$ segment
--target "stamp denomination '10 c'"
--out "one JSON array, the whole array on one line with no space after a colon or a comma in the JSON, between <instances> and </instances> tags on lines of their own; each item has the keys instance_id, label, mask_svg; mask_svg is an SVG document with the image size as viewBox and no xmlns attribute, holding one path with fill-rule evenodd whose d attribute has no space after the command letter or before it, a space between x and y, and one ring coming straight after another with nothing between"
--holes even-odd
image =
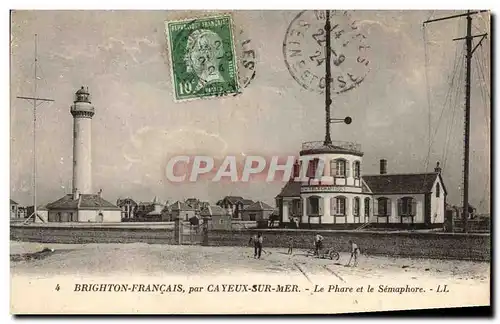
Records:
<instances>
[{"instance_id":1,"label":"stamp denomination '10 c'","mask_svg":"<svg viewBox=\"0 0 500 324\"><path fill-rule=\"evenodd\" d=\"M169 44L174 96L175 101L217 96L221 96L238 93L239 87L233 35L231 15L221 15L219 16L188 20L165 22Z\"/></svg>"},{"instance_id":2,"label":"stamp denomination '10 c'","mask_svg":"<svg viewBox=\"0 0 500 324\"><path fill-rule=\"evenodd\" d=\"M326 85L325 72L325 61L326 55L325 51L326 37L325 25L326 19L326 11L303 11L297 15L290 24L286 33L283 45L283 52L286 64L292 76L303 88L323 93ZM369 51L370 47L366 42L366 37L346 11L330 11L330 17L331 25L330 29L331 45L331 94L339 94L353 89L363 81L370 69Z\"/></svg>"}]
</instances>

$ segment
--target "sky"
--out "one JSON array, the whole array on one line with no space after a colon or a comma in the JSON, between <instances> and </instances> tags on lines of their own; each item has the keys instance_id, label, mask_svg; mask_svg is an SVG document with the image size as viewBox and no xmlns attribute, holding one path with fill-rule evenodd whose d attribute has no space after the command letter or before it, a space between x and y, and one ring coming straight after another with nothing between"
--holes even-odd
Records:
<instances>
[{"instance_id":1,"label":"sky","mask_svg":"<svg viewBox=\"0 0 500 324\"><path fill-rule=\"evenodd\" d=\"M219 157L230 155L280 155L297 154L303 142L324 140L324 95L304 89L291 75L284 61L283 42L287 29L298 11L232 11L237 54L241 52L241 41L250 40L245 47L256 51L255 78L238 96L174 102L167 42L164 30L164 21L213 15L219 12L157 11L14 11L11 16L11 71L10 170L11 198L24 205L32 204L33 133L31 104L15 96L33 96L34 33L38 33L38 96L56 100L40 105L37 110L37 200L40 205L50 202L71 191L73 121L69 110L75 92L83 85L89 88L96 113L93 119L92 132L93 187L96 192L102 188L104 198L114 203L118 197L131 197L138 201L151 201L156 196L162 202L194 197L214 203L226 195L237 195L271 204L283 185L279 182L215 183L208 181L178 184L168 183L165 174L165 167L169 157L182 154L204 154ZM436 11L353 11L350 15L359 22L371 48L371 70L359 87L333 98L332 116L341 118L351 115L353 124L332 124L331 139L360 143L363 153L362 174L378 174L380 159L388 159L388 173L408 173L432 171L437 161L441 161L449 203L461 204L463 137L464 60L460 60L464 42L451 40L465 35L465 18L449 20L422 26L422 21L457 13ZM470 202L482 212L489 212L490 196L490 61L490 44L487 38L474 54L472 67ZM473 17L473 34L489 32L489 19L487 13ZM429 147L429 124L433 141Z\"/></svg>"}]
</instances>

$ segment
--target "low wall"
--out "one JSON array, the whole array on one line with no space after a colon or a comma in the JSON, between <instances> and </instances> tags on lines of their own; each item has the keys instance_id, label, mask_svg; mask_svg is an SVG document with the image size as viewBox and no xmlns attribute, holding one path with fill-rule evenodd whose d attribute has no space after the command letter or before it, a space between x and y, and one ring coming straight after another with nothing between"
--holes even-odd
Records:
<instances>
[{"instance_id":1,"label":"low wall","mask_svg":"<svg viewBox=\"0 0 500 324\"><path fill-rule=\"evenodd\" d=\"M324 238L324 248L333 248L338 251L348 252L348 241L352 240L358 244L362 253L370 255L383 255L428 258L473 260L490 261L491 240L489 234L471 234L449 233L349 231L291 230L281 229L264 229L258 231L262 232L264 237L264 247L280 247L287 248L291 238L295 248L309 249L313 247L313 238L316 233L320 233ZM139 242L155 244L175 244L174 231L168 228L142 227L96 227L90 228L86 226L42 226L10 225L10 240L28 241L47 243L130 243ZM258 230L231 231L213 230L209 231L209 246L248 246L248 240Z\"/></svg>"},{"instance_id":2,"label":"low wall","mask_svg":"<svg viewBox=\"0 0 500 324\"><path fill-rule=\"evenodd\" d=\"M270 229L268 230L259 230L264 236L264 246L287 248L291 238L295 248L309 249L314 247L314 235L319 232L324 238L324 247L346 252L349 252L348 241L353 240L360 248L362 253L370 255L384 255L410 257L427 258L473 260L490 261L490 234L471 234L416 232L386 232L364 231L327 231ZM235 232L219 231L209 231L209 244L215 246L248 246L249 238L258 231L250 230Z\"/></svg>"},{"instance_id":3,"label":"low wall","mask_svg":"<svg viewBox=\"0 0 500 324\"><path fill-rule=\"evenodd\" d=\"M96 227L90 228L86 226L79 227L75 226L10 226L10 236L11 240L31 242L54 243L74 244L89 243L133 243L138 242L162 244L175 244L174 237L174 232L172 229L158 228L149 228L145 227L141 228L133 227L128 228L104 227Z\"/></svg>"}]
</instances>

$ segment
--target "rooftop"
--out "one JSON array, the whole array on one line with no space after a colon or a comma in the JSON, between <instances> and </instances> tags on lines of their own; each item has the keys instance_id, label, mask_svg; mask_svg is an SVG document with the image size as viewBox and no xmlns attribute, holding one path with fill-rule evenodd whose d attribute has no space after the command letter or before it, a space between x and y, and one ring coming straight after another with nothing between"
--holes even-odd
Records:
<instances>
[{"instance_id":1,"label":"rooftop","mask_svg":"<svg viewBox=\"0 0 500 324\"><path fill-rule=\"evenodd\" d=\"M54 202L47 204L46 206L48 210L52 210L56 209L63 210L87 209L106 210L120 210L118 207L102 198L97 194L80 194L79 199L73 199L73 194L67 194L58 200Z\"/></svg>"},{"instance_id":2,"label":"rooftop","mask_svg":"<svg viewBox=\"0 0 500 324\"><path fill-rule=\"evenodd\" d=\"M287 182L280 192L277 197L299 197L300 195L301 187L301 183L290 180L291 181Z\"/></svg>"},{"instance_id":3,"label":"rooftop","mask_svg":"<svg viewBox=\"0 0 500 324\"><path fill-rule=\"evenodd\" d=\"M337 153L352 154L362 156L361 145L353 142L339 141L332 141L332 144L325 145L324 141L312 141L310 142L304 142L302 145L302 149L300 155L316 154L327 153Z\"/></svg>"},{"instance_id":4,"label":"rooftop","mask_svg":"<svg viewBox=\"0 0 500 324\"><path fill-rule=\"evenodd\" d=\"M214 216L212 215L220 216L229 215L227 211L224 209L218 206L209 206L211 205L204 207L201 210L200 214L202 217L205 216Z\"/></svg>"},{"instance_id":5,"label":"rooftop","mask_svg":"<svg viewBox=\"0 0 500 324\"><path fill-rule=\"evenodd\" d=\"M441 174L434 172L430 173L420 173L398 174L367 175L361 177L362 178L371 191L375 194L391 194L404 193L406 194L427 193L431 192L436 178ZM443 185L443 189L446 193L442 179L441 182Z\"/></svg>"},{"instance_id":6,"label":"rooftop","mask_svg":"<svg viewBox=\"0 0 500 324\"><path fill-rule=\"evenodd\" d=\"M264 210L273 211L274 209L274 207L272 207L265 203L260 201L258 201L250 205L243 210L248 211L266 211Z\"/></svg>"}]
</instances>

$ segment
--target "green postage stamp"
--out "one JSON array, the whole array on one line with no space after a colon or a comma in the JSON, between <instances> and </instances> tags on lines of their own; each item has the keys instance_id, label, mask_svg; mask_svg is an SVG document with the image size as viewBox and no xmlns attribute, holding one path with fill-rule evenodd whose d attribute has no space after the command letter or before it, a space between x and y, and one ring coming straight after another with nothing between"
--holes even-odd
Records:
<instances>
[{"instance_id":1,"label":"green postage stamp","mask_svg":"<svg viewBox=\"0 0 500 324\"><path fill-rule=\"evenodd\" d=\"M227 95L239 93L240 87L238 81L237 65L233 38L232 21L230 14L180 21L165 21L167 37L169 44L174 97L175 101L180 101L192 99Z\"/></svg>"}]
</instances>

